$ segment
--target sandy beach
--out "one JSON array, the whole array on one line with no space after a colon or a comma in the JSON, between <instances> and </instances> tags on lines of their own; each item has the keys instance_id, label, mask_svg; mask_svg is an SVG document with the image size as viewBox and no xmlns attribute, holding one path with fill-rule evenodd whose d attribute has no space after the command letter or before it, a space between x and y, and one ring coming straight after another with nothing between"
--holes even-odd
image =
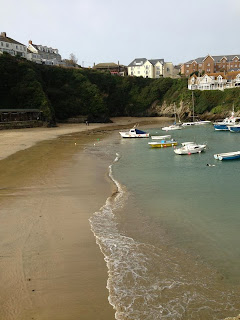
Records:
<instances>
[{"instance_id":1,"label":"sandy beach","mask_svg":"<svg viewBox=\"0 0 240 320\"><path fill-rule=\"evenodd\" d=\"M114 310L108 302L108 292L106 288L107 276L107 267L89 225L89 217L104 204L106 199L114 190L107 173L108 165L103 159L96 159L83 152L85 146L99 139L103 139L105 133L120 128L130 128L132 124L139 122L145 124L162 123L167 118L116 118L113 123L105 124L91 124L87 126L83 124L64 124L54 128L40 128L0 131L0 204L1 208L0 221L0 279L1 283L0 292L0 320L25 320L29 319L50 320L73 320L114 319Z\"/></svg>"}]
</instances>

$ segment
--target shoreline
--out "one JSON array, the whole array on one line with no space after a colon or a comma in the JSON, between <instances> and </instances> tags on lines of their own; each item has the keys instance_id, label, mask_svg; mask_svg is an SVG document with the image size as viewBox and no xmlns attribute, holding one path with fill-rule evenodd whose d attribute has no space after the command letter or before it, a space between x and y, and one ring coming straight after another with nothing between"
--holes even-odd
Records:
<instances>
[{"instance_id":1,"label":"shoreline","mask_svg":"<svg viewBox=\"0 0 240 320\"><path fill-rule=\"evenodd\" d=\"M161 123L165 121L170 121L172 118L162 117L145 117L141 118L133 117L117 117L112 119L111 117L112 123L90 123L89 127L85 123L75 124L60 124L56 127L50 128L41 127L20 129L12 129L4 130L0 131L0 160L1 160L19 151L24 150L31 147L37 143L46 140L55 139L60 136L70 134L91 131L95 129L99 129L113 127L124 126L129 126L129 129L133 125L137 123Z\"/></svg>"},{"instance_id":2,"label":"shoreline","mask_svg":"<svg viewBox=\"0 0 240 320\"><path fill-rule=\"evenodd\" d=\"M91 124L88 128L84 123L79 129L79 125L64 125L57 128L41 128L9 130L0 133L2 139L0 151L1 162L0 177L0 199L2 210L0 217L0 241L1 251L0 278L1 282L0 297L2 307L0 311L1 318L5 320L24 320L28 318L43 320L74 320L78 318L88 320L97 319L106 320L114 319L114 310L108 301L107 280L107 267L90 227L88 220L94 212L99 210L113 191L113 185L106 173L108 165L106 160L94 157L82 151L86 146L114 130L125 127L129 128L137 122L147 125L161 123L170 119L134 118L124 118L115 123L105 124Z\"/></svg>"}]
</instances>

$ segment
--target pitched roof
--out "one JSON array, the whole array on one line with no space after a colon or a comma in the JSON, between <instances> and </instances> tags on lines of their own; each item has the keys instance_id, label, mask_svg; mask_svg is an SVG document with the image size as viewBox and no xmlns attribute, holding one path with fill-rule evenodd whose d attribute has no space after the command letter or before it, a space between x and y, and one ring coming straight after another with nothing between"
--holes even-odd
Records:
<instances>
[{"instance_id":1,"label":"pitched roof","mask_svg":"<svg viewBox=\"0 0 240 320\"><path fill-rule=\"evenodd\" d=\"M229 81L231 79L235 79L236 78L239 73L240 75L240 71L234 71L232 72L228 72L226 75L226 77Z\"/></svg>"},{"instance_id":2,"label":"pitched roof","mask_svg":"<svg viewBox=\"0 0 240 320\"><path fill-rule=\"evenodd\" d=\"M160 62L162 65L164 63L164 59L149 59L151 60L147 60L153 65L154 65L158 62Z\"/></svg>"},{"instance_id":3,"label":"pitched roof","mask_svg":"<svg viewBox=\"0 0 240 320\"><path fill-rule=\"evenodd\" d=\"M225 72L220 72L216 73L205 73L203 77L206 75L210 77L215 79L219 76L220 76L224 79L226 79L227 78L225 74L223 73Z\"/></svg>"},{"instance_id":4,"label":"pitched roof","mask_svg":"<svg viewBox=\"0 0 240 320\"><path fill-rule=\"evenodd\" d=\"M22 45L24 46L23 44L13 39L6 36L6 33L2 32L0 35L0 41L11 43Z\"/></svg>"},{"instance_id":5,"label":"pitched roof","mask_svg":"<svg viewBox=\"0 0 240 320\"><path fill-rule=\"evenodd\" d=\"M128 66L128 67L135 66L141 66L148 60L145 58L137 58L133 60Z\"/></svg>"},{"instance_id":6,"label":"pitched roof","mask_svg":"<svg viewBox=\"0 0 240 320\"><path fill-rule=\"evenodd\" d=\"M217 56L211 56L214 60L216 62L220 62L222 58L226 57L224 58L228 59L226 60L229 61L233 60L236 56L237 57L240 59L240 55L221 55ZM198 63L204 62L203 61L204 59L210 55L208 55L204 57L200 57L196 59L191 60L185 63L186 64L190 64L195 61Z\"/></svg>"}]
</instances>

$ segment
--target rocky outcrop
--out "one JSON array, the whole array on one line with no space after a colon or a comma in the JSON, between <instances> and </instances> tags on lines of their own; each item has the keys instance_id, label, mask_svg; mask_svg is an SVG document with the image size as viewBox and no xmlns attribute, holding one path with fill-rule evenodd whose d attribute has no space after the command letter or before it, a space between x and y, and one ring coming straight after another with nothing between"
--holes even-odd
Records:
<instances>
[{"instance_id":1,"label":"rocky outcrop","mask_svg":"<svg viewBox=\"0 0 240 320\"><path fill-rule=\"evenodd\" d=\"M223 319L226 320L240 320L240 314L236 317L230 317Z\"/></svg>"},{"instance_id":2,"label":"rocky outcrop","mask_svg":"<svg viewBox=\"0 0 240 320\"><path fill-rule=\"evenodd\" d=\"M175 107L175 105L173 104L168 104L164 102L160 105L159 101L155 101L149 109L148 108L147 115L150 116L175 117L175 109L176 111L177 117L177 121L188 120L192 119L193 113L192 104L181 101L179 105ZM198 119L203 120L207 120L214 121L218 119L222 119L230 115L230 114L229 110L225 110L220 114L214 114L210 112L206 112L200 115L195 115ZM240 112L236 113L235 112L235 116L240 116Z\"/></svg>"}]
</instances>

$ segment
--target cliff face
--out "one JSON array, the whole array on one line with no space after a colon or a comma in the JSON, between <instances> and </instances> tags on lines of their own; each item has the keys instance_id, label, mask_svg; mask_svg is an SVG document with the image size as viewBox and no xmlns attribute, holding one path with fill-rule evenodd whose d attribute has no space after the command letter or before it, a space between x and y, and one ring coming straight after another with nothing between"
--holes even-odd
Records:
<instances>
[{"instance_id":1,"label":"cliff face","mask_svg":"<svg viewBox=\"0 0 240 320\"><path fill-rule=\"evenodd\" d=\"M148 110L148 115L151 116L151 115L160 116L175 117L175 113L176 111L176 115L177 121L180 121L188 119L188 120L192 119L193 115L193 111L192 104L188 102L180 101L179 105L173 104L167 104L165 100L161 105L159 101L155 101L152 105ZM197 116L197 114L195 110L194 115L199 119L204 120L208 120L213 121L218 119L222 119L228 116L230 116L231 112L230 110L222 110L222 112L216 113L214 113L207 111ZM235 112L235 116L240 116L240 111L236 111L238 112Z\"/></svg>"},{"instance_id":2,"label":"cliff face","mask_svg":"<svg viewBox=\"0 0 240 320\"><path fill-rule=\"evenodd\" d=\"M240 320L240 314L236 317L229 317L223 320Z\"/></svg>"}]
</instances>

